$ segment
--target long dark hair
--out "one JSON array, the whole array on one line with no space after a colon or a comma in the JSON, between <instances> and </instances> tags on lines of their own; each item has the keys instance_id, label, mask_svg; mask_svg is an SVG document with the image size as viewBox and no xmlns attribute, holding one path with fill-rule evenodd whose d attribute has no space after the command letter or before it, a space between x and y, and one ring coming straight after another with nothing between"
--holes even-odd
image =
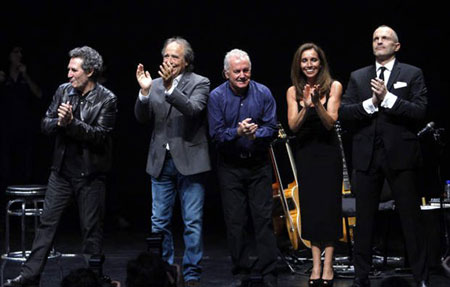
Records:
<instances>
[{"instance_id":1,"label":"long dark hair","mask_svg":"<svg viewBox=\"0 0 450 287\"><path fill-rule=\"evenodd\" d=\"M303 97L303 88L307 83L307 79L303 72L302 72L300 64L302 55L304 51L312 49L316 51L319 57L321 67L317 76L316 84L320 85L319 93L321 97L329 94L331 86L333 80L330 74L329 69L328 63L324 51L320 47L313 43L305 43L300 46L295 53L293 59L291 67L291 79L292 83L296 90L296 98L299 102Z\"/></svg>"}]
</instances>

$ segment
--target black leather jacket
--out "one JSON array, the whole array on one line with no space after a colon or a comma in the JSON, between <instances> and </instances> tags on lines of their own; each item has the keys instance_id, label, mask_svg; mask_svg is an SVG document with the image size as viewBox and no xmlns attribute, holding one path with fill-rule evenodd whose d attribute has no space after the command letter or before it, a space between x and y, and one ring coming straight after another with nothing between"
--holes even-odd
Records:
<instances>
[{"instance_id":1,"label":"black leather jacket","mask_svg":"<svg viewBox=\"0 0 450 287\"><path fill-rule=\"evenodd\" d=\"M77 93L70 83L66 83L59 86L53 97L53 99L42 121L41 126L43 133L56 136L52 168L53 170L60 171L64 157L66 147L65 140L69 137L81 142L82 150L82 162L84 166L80 167L81 177L99 173L105 173L110 169L112 162L112 132L115 124L117 109L117 98L110 90L99 84L82 99L84 102L80 107L80 119L74 118L70 124L65 127L61 127L57 125L58 119L58 114L57 110L61 103L72 102L71 98Z\"/></svg>"}]
</instances>

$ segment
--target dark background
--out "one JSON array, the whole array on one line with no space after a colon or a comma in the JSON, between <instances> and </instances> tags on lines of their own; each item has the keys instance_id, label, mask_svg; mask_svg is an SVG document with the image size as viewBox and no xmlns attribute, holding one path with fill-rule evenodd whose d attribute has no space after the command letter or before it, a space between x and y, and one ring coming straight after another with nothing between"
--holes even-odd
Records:
<instances>
[{"instance_id":1,"label":"dark background","mask_svg":"<svg viewBox=\"0 0 450 287\"><path fill-rule=\"evenodd\" d=\"M445 142L450 120L446 112L449 106L447 87L448 49L444 42L448 42L448 10L436 1L240 1L120 1L23 1L3 2L0 12L0 35L2 58L7 57L5 49L11 43L19 41L24 48L29 73L45 92L42 101L36 105L37 114L42 117L58 85L67 80L68 51L76 46L88 45L98 50L104 59L106 67L104 85L112 90L119 98L119 111L117 125L114 166L110 180L108 199L109 216L120 215L137 228L148 229L150 218L150 180L145 170L150 130L135 121L133 110L139 87L134 76L137 64L142 62L155 78L161 59L161 49L165 39L177 35L184 37L191 43L196 56L195 71L211 80L212 89L224 80L221 75L224 53L236 47L248 52L252 61L252 77L270 88L277 102L279 120L287 130L285 93L290 84L290 66L294 52L302 43L312 41L323 48L327 56L333 76L343 84L345 88L351 71L374 62L371 45L372 33L377 26L384 24L391 26L398 34L402 47L397 56L399 60L422 68L429 91L429 105L427 117L423 124L433 120L437 127L447 129L443 136ZM439 145L429 135L422 140L426 166L421 174L423 194L429 197L439 194L443 180L449 178L448 152ZM46 184L51 160L52 140L37 132L38 141L36 148L34 177L36 182ZM205 229L214 231L221 217L220 198L215 182L214 173L210 173L205 207ZM349 136L344 130L343 137L349 164Z\"/></svg>"}]
</instances>

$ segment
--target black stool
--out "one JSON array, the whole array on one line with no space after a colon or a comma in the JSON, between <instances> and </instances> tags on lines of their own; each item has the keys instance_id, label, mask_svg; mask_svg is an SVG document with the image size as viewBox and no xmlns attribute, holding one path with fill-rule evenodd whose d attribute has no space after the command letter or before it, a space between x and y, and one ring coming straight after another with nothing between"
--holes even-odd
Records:
<instances>
[{"instance_id":1,"label":"black stool","mask_svg":"<svg viewBox=\"0 0 450 287\"><path fill-rule=\"evenodd\" d=\"M25 262L31 251L26 249L26 217L34 217L34 228L35 232L39 223L39 218L43 211L44 199L46 189L46 185L13 185L6 188L6 195L10 197L9 201L7 202L6 209L5 234L5 253L0 256L3 261L1 268L1 286L3 286L3 280L4 268L7 261L16 261ZM16 251L11 251L10 244L10 216L15 216L20 217L21 225L21 235L20 250ZM61 253L57 252L53 248L48 258L51 259L61 257Z\"/></svg>"}]
</instances>

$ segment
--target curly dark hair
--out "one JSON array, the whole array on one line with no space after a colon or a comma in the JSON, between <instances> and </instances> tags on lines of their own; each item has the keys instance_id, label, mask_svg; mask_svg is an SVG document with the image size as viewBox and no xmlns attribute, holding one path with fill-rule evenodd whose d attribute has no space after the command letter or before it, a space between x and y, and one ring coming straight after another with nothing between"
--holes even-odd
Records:
<instances>
[{"instance_id":1,"label":"curly dark hair","mask_svg":"<svg viewBox=\"0 0 450 287\"><path fill-rule=\"evenodd\" d=\"M83 60L82 69L87 72L93 71L91 78L96 81L101 73L103 69L103 61L102 57L96 50L92 48L87 46L82 46L84 47L79 47L72 49L69 53L70 58L80 58Z\"/></svg>"}]
</instances>

